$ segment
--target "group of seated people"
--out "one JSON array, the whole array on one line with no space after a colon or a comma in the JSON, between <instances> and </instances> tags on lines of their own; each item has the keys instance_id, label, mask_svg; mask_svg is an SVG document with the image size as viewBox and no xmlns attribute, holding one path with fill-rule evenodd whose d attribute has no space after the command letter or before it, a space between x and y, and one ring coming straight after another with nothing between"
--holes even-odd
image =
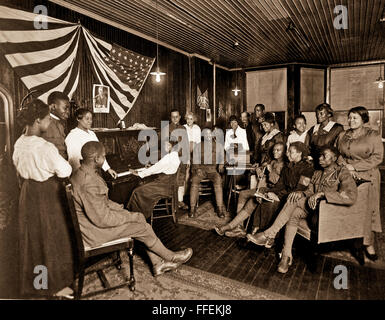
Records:
<instances>
[{"instance_id":1,"label":"group of seated people","mask_svg":"<svg viewBox=\"0 0 385 320\"><path fill-rule=\"evenodd\" d=\"M219 235L246 237L257 245L271 247L279 230L286 224L285 243L278 271L286 273L292 261L291 248L299 219L313 213L321 199L338 204L353 204L358 193L354 179L360 178L372 181L368 203L371 214L365 232L364 244L369 258L376 259L373 243L375 232L381 232L379 205L380 197L380 177L378 166L383 160L383 146L379 133L363 125L369 121L368 112L363 106L350 109L348 117L349 129L345 131L341 125L332 121L333 111L327 103L316 107L317 125L306 131L306 118L300 114L294 120L294 129L287 138L280 130L272 113L266 112L262 104L255 105L252 121L248 113L242 113L240 122L235 115L229 118L229 127L224 135L221 128L207 124L201 129L195 122L194 114L186 113L186 125L180 125L181 114L176 110L171 110L171 122L165 129L168 137L163 144L164 156L157 162L141 170L130 171L142 179L152 177L134 190L125 207L108 199L108 186L98 173L101 168L114 178L118 175L107 163L104 147L92 130L92 112L82 108L76 111L77 126L67 134L64 125L69 115L69 98L62 93L53 91L48 98L48 104L34 98L18 115L18 120L25 129L24 133L15 143L13 161L21 181L19 204L19 227L20 232L19 253L21 261L21 291L23 295L66 295L74 275L70 233L66 223L62 199L63 192L62 185L57 178L69 177L73 186L75 206L85 246L91 247L123 237L131 237L141 241L147 246L155 277L176 268L190 259L193 253L191 247L174 253L165 247L147 222L158 199L163 195L168 195L177 176L179 208L189 209L188 217L195 218L200 183L203 178L213 182L218 217L225 218L226 211L223 202L223 180L225 165L234 165L232 155L247 153L258 181L257 187L241 191L237 205L237 215L230 223L214 228ZM33 267L44 264L49 270L50 290L37 292L33 286ZM249 235L241 224L254 212L253 229ZM187 186L189 191L190 208L183 201Z\"/></svg>"},{"instance_id":2,"label":"group of seated people","mask_svg":"<svg viewBox=\"0 0 385 320\"><path fill-rule=\"evenodd\" d=\"M300 115L294 119L294 130L286 139L275 129L276 133L270 135L270 147L265 147L271 126L261 122L266 134L262 137L260 150L271 151L272 159L266 153L257 155L263 160L256 169L259 182L256 188L240 191L237 209L237 215L227 224L215 227L215 231L221 236L236 237L245 237L256 245L271 248L279 231L285 226L284 244L278 269L282 273L286 273L292 263L292 245L301 219L311 220L310 226L315 229L317 225L318 217L317 211L320 200L326 200L327 203L343 205L353 205L357 198L357 180L369 182L369 191L366 205L367 212L364 228L363 249L359 241L353 242L354 254L360 263L364 263L363 251L369 259L374 261L378 258L374 248L374 232L382 232L380 217L380 173L378 167L383 161L383 145L379 133L365 125L369 120L368 110L361 106L350 109L348 113L348 122L349 128L345 131L341 125L330 120L334 112L328 104L322 104L316 107L317 125L306 131L306 118ZM254 212L253 229L248 235L243 226L244 221ZM286 158L282 149L287 148Z\"/></svg>"}]
</instances>

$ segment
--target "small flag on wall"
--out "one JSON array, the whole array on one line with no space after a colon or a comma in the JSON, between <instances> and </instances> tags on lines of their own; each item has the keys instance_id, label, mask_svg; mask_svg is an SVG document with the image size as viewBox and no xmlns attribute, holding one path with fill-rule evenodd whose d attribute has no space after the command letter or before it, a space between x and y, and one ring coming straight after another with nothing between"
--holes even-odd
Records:
<instances>
[{"instance_id":1,"label":"small flag on wall","mask_svg":"<svg viewBox=\"0 0 385 320\"><path fill-rule=\"evenodd\" d=\"M201 109L208 109L209 107L208 90L208 89L202 94L201 90L200 89L198 85L197 87L197 104L200 108Z\"/></svg>"}]
</instances>

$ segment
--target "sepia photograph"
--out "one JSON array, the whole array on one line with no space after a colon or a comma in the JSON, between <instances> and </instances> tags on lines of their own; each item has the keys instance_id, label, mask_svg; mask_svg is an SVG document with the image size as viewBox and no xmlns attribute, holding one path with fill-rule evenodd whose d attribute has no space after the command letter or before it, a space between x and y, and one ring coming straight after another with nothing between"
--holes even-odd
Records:
<instances>
[{"instance_id":1,"label":"sepia photograph","mask_svg":"<svg viewBox=\"0 0 385 320\"><path fill-rule=\"evenodd\" d=\"M93 86L93 112L96 113L109 113L110 111L110 88L107 86L95 84Z\"/></svg>"},{"instance_id":2,"label":"sepia photograph","mask_svg":"<svg viewBox=\"0 0 385 320\"><path fill-rule=\"evenodd\" d=\"M106 301L108 311L112 301L123 301L128 311L146 318L241 319L241 310L255 316L260 311L281 311L285 317L295 314L311 301L321 313L344 312L348 309L334 302L352 301L349 308L376 312L363 306L363 301L385 302L385 0L0 0L0 301L46 301L67 300L66 305L85 305L84 301Z\"/></svg>"}]
</instances>

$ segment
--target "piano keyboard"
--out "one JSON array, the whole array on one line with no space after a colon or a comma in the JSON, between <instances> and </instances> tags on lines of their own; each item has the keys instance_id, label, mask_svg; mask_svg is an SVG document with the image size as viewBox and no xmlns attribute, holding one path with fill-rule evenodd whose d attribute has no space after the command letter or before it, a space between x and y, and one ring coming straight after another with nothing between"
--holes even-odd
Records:
<instances>
[{"instance_id":1,"label":"piano keyboard","mask_svg":"<svg viewBox=\"0 0 385 320\"><path fill-rule=\"evenodd\" d=\"M123 171L125 172L121 172L117 174L118 178L126 176L131 174L131 172L129 171ZM145 169L144 167L142 168L137 169L135 170L139 172L144 170Z\"/></svg>"}]
</instances>

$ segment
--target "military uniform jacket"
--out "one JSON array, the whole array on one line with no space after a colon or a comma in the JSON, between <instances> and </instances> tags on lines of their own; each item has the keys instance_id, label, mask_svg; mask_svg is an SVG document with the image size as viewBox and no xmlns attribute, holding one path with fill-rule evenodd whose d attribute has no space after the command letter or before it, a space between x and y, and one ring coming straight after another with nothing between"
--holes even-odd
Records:
<instances>
[{"instance_id":1,"label":"military uniform jacket","mask_svg":"<svg viewBox=\"0 0 385 320\"><path fill-rule=\"evenodd\" d=\"M327 203L336 204L350 205L354 204L357 198L357 188L356 184L349 171L346 167L335 164L331 167L325 170L319 170L315 171L307 190L303 193L308 197L319 192L324 192Z\"/></svg>"}]
</instances>

